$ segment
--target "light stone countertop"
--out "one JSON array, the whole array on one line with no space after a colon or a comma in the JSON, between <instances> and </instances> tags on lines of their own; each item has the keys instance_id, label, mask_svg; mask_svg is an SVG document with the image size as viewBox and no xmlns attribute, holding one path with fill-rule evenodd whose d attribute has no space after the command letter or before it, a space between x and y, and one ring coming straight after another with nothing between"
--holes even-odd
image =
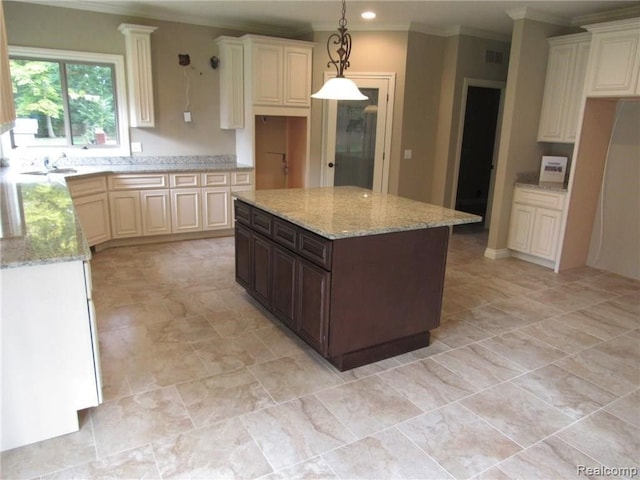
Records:
<instances>
[{"instance_id":1,"label":"light stone countertop","mask_svg":"<svg viewBox=\"0 0 640 480\"><path fill-rule=\"evenodd\" d=\"M68 179L115 173L161 173L252 170L252 167L231 162L200 162L177 156L177 161L152 160L135 164L128 162L116 162L101 164L97 161L84 164L68 161L60 164L59 168L72 168L77 171L70 173L52 173L45 175L28 175L23 172L43 170L37 166L14 166L0 168L0 219L2 229L0 233L0 269L90 259L91 253L76 215L66 183Z\"/></svg>"},{"instance_id":2,"label":"light stone countertop","mask_svg":"<svg viewBox=\"0 0 640 480\"><path fill-rule=\"evenodd\" d=\"M377 193L357 187L321 187L317 188L248 191L232 193L235 197L328 239L336 239L471 223L481 222L482 217L388 194Z\"/></svg>"}]
</instances>

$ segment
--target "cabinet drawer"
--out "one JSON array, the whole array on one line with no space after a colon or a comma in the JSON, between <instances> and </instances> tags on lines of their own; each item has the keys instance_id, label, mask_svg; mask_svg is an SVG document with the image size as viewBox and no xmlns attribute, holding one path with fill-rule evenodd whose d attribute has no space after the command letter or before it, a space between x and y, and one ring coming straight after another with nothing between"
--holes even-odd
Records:
<instances>
[{"instance_id":1,"label":"cabinet drawer","mask_svg":"<svg viewBox=\"0 0 640 480\"><path fill-rule=\"evenodd\" d=\"M244 224L248 226L251 224L251 207L248 205L237 200L234 200L234 207L235 219L239 222Z\"/></svg>"},{"instance_id":2,"label":"cabinet drawer","mask_svg":"<svg viewBox=\"0 0 640 480\"><path fill-rule=\"evenodd\" d=\"M253 229L260 233L268 237L271 237L273 229L273 216L256 208L252 208L251 215L251 225Z\"/></svg>"},{"instance_id":3,"label":"cabinet drawer","mask_svg":"<svg viewBox=\"0 0 640 480\"><path fill-rule=\"evenodd\" d=\"M171 188L190 187L196 187L200 186L200 174L196 173L180 173L176 174L170 174L170 184Z\"/></svg>"},{"instance_id":4,"label":"cabinet drawer","mask_svg":"<svg viewBox=\"0 0 640 480\"><path fill-rule=\"evenodd\" d=\"M274 240L283 245L290 248L290 249L295 250L297 243L297 231L296 227L288 222L282 220L278 218L274 218L273 225L273 236Z\"/></svg>"},{"instance_id":5,"label":"cabinet drawer","mask_svg":"<svg viewBox=\"0 0 640 480\"><path fill-rule=\"evenodd\" d=\"M253 185L253 176L252 172L232 172L232 185Z\"/></svg>"},{"instance_id":6,"label":"cabinet drawer","mask_svg":"<svg viewBox=\"0 0 640 480\"><path fill-rule=\"evenodd\" d=\"M76 198L80 196L102 193L106 192L107 189L106 176L96 176L88 178L73 180L68 180L67 185L72 198Z\"/></svg>"},{"instance_id":7,"label":"cabinet drawer","mask_svg":"<svg viewBox=\"0 0 640 480\"><path fill-rule=\"evenodd\" d=\"M203 186L225 186L229 185L229 172L209 172L202 174L202 182Z\"/></svg>"},{"instance_id":8,"label":"cabinet drawer","mask_svg":"<svg viewBox=\"0 0 640 480\"><path fill-rule=\"evenodd\" d=\"M297 251L303 256L326 269L330 269L331 263L331 241L320 236L314 234L310 232L301 230L298 235L298 244Z\"/></svg>"},{"instance_id":9,"label":"cabinet drawer","mask_svg":"<svg viewBox=\"0 0 640 480\"><path fill-rule=\"evenodd\" d=\"M515 188L514 202L533 206L559 210L564 209L565 193L561 192L553 192L540 189Z\"/></svg>"},{"instance_id":10,"label":"cabinet drawer","mask_svg":"<svg viewBox=\"0 0 640 480\"><path fill-rule=\"evenodd\" d=\"M132 189L155 188L168 188L168 180L167 175L161 174L118 174L114 175L110 175L108 179L109 190L125 190Z\"/></svg>"}]
</instances>

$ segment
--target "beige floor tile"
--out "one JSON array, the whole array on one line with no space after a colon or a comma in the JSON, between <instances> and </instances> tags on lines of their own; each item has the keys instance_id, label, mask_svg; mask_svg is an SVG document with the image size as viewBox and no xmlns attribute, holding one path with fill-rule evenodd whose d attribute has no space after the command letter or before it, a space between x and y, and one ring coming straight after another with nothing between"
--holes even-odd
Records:
<instances>
[{"instance_id":1,"label":"beige floor tile","mask_svg":"<svg viewBox=\"0 0 640 480\"><path fill-rule=\"evenodd\" d=\"M415 480L434 479L444 480L452 478L448 473L396 429L392 428L322 455L326 462L341 479L383 480L417 479Z\"/></svg>"},{"instance_id":2,"label":"beige floor tile","mask_svg":"<svg viewBox=\"0 0 640 480\"><path fill-rule=\"evenodd\" d=\"M136 303L132 304L102 308L98 307L96 313L99 332L112 330L127 327L141 326L157 322L172 320L169 312L163 305L156 303Z\"/></svg>"},{"instance_id":3,"label":"beige floor tile","mask_svg":"<svg viewBox=\"0 0 640 480\"><path fill-rule=\"evenodd\" d=\"M560 310L565 313L588 307L615 297L616 295L612 293L585 285L573 283L563 285L554 287L530 294L530 298L541 303L547 304Z\"/></svg>"},{"instance_id":4,"label":"beige floor tile","mask_svg":"<svg viewBox=\"0 0 640 480\"><path fill-rule=\"evenodd\" d=\"M190 343L213 338L220 338L219 335L203 314L198 316L172 319L154 323L147 326L150 338L154 344L167 344Z\"/></svg>"},{"instance_id":5,"label":"beige floor tile","mask_svg":"<svg viewBox=\"0 0 640 480\"><path fill-rule=\"evenodd\" d=\"M613 393L622 396L638 388L640 376L640 335L634 331L582 351L575 355L569 356L554 363L560 367L595 384L600 387Z\"/></svg>"},{"instance_id":6,"label":"beige floor tile","mask_svg":"<svg viewBox=\"0 0 640 480\"><path fill-rule=\"evenodd\" d=\"M478 388L487 388L520 375L526 371L523 367L507 358L497 354L479 344L473 344L467 346L445 352L432 358L437 362L459 375Z\"/></svg>"},{"instance_id":7,"label":"beige floor tile","mask_svg":"<svg viewBox=\"0 0 640 480\"><path fill-rule=\"evenodd\" d=\"M255 478L271 473L272 469L256 444L238 418L184 433L172 438L163 439L153 443L153 449L163 479L169 478L218 479L246 479Z\"/></svg>"},{"instance_id":8,"label":"beige floor tile","mask_svg":"<svg viewBox=\"0 0 640 480\"><path fill-rule=\"evenodd\" d=\"M277 358L287 356L295 355L309 350L309 346L292 333L286 327L276 325L272 324L256 330L255 333L273 354Z\"/></svg>"},{"instance_id":9,"label":"beige floor tile","mask_svg":"<svg viewBox=\"0 0 640 480\"><path fill-rule=\"evenodd\" d=\"M518 297L513 297L503 301L495 302L491 305L511 315L515 315L521 317L528 323L532 323L547 319L558 315L563 312L559 309L547 304L536 301L526 296L520 296Z\"/></svg>"},{"instance_id":10,"label":"beige floor tile","mask_svg":"<svg viewBox=\"0 0 640 480\"><path fill-rule=\"evenodd\" d=\"M579 310L556 318L565 324L581 331L599 338L605 340L615 337L633 329L638 328L638 321L617 305L611 301L598 304L586 309Z\"/></svg>"},{"instance_id":11,"label":"beige floor tile","mask_svg":"<svg viewBox=\"0 0 640 480\"><path fill-rule=\"evenodd\" d=\"M590 276L579 281L580 284L588 285L593 287L611 292L620 295L632 293L640 294L640 281L638 280L608 272L601 272L596 275Z\"/></svg>"},{"instance_id":12,"label":"beige floor tile","mask_svg":"<svg viewBox=\"0 0 640 480\"><path fill-rule=\"evenodd\" d=\"M177 388L192 419L197 428L215 423L225 419L251 412L273 405L273 401L267 392L251 373L244 369L177 385Z\"/></svg>"},{"instance_id":13,"label":"beige floor tile","mask_svg":"<svg viewBox=\"0 0 640 480\"><path fill-rule=\"evenodd\" d=\"M474 326L469 322L457 319L461 312L447 317L441 323L439 327L431 331L431 338L440 342L452 348L455 348L474 343L492 336L491 333Z\"/></svg>"},{"instance_id":14,"label":"beige floor tile","mask_svg":"<svg viewBox=\"0 0 640 480\"><path fill-rule=\"evenodd\" d=\"M345 428L331 412L314 396L306 396L268 408L259 412L248 414L243 417L244 423L266 457L275 470L280 470L312 458L324 452L328 451L355 440L355 436Z\"/></svg>"},{"instance_id":15,"label":"beige floor tile","mask_svg":"<svg viewBox=\"0 0 640 480\"><path fill-rule=\"evenodd\" d=\"M329 369L345 383L367 377L376 374L384 372L402 365L397 357L392 357L373 363L342 372L337 369L332 365L328 364Z\"/></svg>"},{"instance_id":16,"label":"beige floor tile","mask_svg":"<svg viewBox=\"0 0 640 480\"><path fill-rule=\"evenodd\" d=\"M492 427L479 417L464 407L458 404L453 404L413 419L399 426L399 430L442 466L455 478L468 478L479 473L521 450L521 447Z\"/></svg>"},{"instance_id":17,"label":"beige floor tile","mask_svg":"<svg viewBox=\"0 0 640 480\"><path fill-rule=\"evenodd\" d=\"M640 388L632 392L612 403L605 408L606 411L624 420L640 429Z\"/></svg>"},{"instance_id":18,"label":"beige floor tile","mask_svg":"<svg viewBox=\"0 0 640 480\"><path fill-rule=\"evenodd\" d=\"M511 439L523 447L527 447L569 425L572 419L533 395L520 389L511 383L505 383L484 391L462 400L461 403Z\"/></svg>"},{"instance_id":19,"label":"beige floor tile","mask_svg":"<svg viewBox=\"0 0 640 480\"><path fill-rule=\"evenodd\" d=\"M193 429L193 424L175 387L173 386L128 397L118 400L104 403L90 412L94 430L97 453L100 458L137 447L170 435L175 435Z\"/></svg>"},{"instance_id":20,"label":"beige floor tile","mask_svg":"<svg viewBox=\"0 0 640 480\"><path fill-rule=\"evenodd\" d=\"M431 359L425 359L383 373L379 375L382 380L391 385L400 393L418 407L427 412L467 396L477 391L476 387L460 376Z\"/></svg>"},{"instance_id":21,"label":"beige floor tile","mask_svg":"<svg viewBox=\"0 0 640 480\"><path fill-rule=\"evenodd\" d=\"M160 474L158 470L151 446L147 445L142 447L117 454L79 466L63 470L53 474L44 476L42 480L52 480L75 479L79 480L90 479L160 479Z\"/></svg>"},{"instance_id":22,"label":"beige floor tile","mask_svg":"<svg viewBox=\"0 0 640 480\"><path fill-rule=\"evenodd\" d=\"M372 376L319 392L317 396L342 423L360 438L364 437L421 414L421 410L382 380L376 376Z\"/></svg>"},{"instance_id":23,"label":"beige floor tile","mask_svg":"<svg viewBox=\"0 0 640 480\"><path fill-rule=\"evenodd\" d=\"M392 358L401 364L405 364L424 359L452 349L451 347L439 341L432 338L430 342L429 346L425 347L403 354L394 357Z\"/></svg>"},{"instance_id":24,"label":"beige floor tile","mask_svg":"<svg viewBox=\"0 0 640 480\"><path fill-rule=\"evenodd\" d=\"M566 353L522 332L521 329L513 332L508 333L480 342L481 345L515 362L528 369L535 369L550 363L564 357Z\"/></svg>"},{"instance_id":25,"label":"beige floor tile","mask_svg":"<svg viewBox=\"0 0 640 480\"><path fill-rule=\"evenodd\" d=\"M281 358L249 367L249 369L266 389L276 402L281 402L312 393L341 383L340 379L329 370L323 361L310 354L302 353L295 355Z\"/></svg>"},{"instance_id":26,"label":"beige floor tile","mask_svg":"<svg viewBox=\"0 0 640 480\"><path fill-rule=\"evenodd\" d=\"M515 379L513 383L536 396L547 403L554 406L565 414L577 420L611 402L615 400L616 396L579 377L554 365L549 365L540 369Z\"/></svg>"},{"instance_id":27,"label":"beige floor tile","mask_svg":"<svg viewBox=\"0 0 640 480\"><path fill-rule=\"evenodd\" d=\"M267 476L262 480L338 480L338 478L328 465L320 456L316 458L282 470Z\"/></svg>"},{"instance_id":28,"label":"beige floor tile","mask_svg":"<svg viewBox=\"0 0 640 480\"><path fill-rule=\"evenodd\" d=\"M221 337L225 337L236 336L252 332L258 329L272 326L273 322L266 316L268 315L253 307L249 306L243 309L219 311L207 314L206 317Z\"/></svg>"},{"instance_id":29,"label":"beige floor tile","mask_svg":"<svg viewBox=\"0 0 640 480\"><path fill-rule=\"evenodd\" d=\"M578 465L593 467L597 466L593 459L556 437L551 437L542 442L535 444L513 457L501 463L498 468L509 479L545 480L556 479L572 479L577 480L591 477L578 473Z\"/></svg>"},{"instance_id":30,"label":"beige floor tile","mask_svg":"<svg viewBox=\"0 0 640 480\"><path fill-rule=\"evenodd\" d=\"M233 337L211 339L201 342L192 343L193 348L206 367L208 373L211 375L239 370L247 366L270 360L274 358L272 354L252 331L246 334Z\"/></svg>"},{"instance_id":31,"label":"beige floor tile","mask_svg":"<svg viewBox=\"0 0 640 480\"><path fill-rule=\"evenodd\" d=\"M610 467L635 467L640 468L640 459L638 455L640 451L640 432L636 427L605 411L599 411L585 418L558 434L558 437L591 457L597 462Z\"/></svg>"},{"instance_id":32,"label":"beige floor tile","mask_svg":"<svg viewBox=\"0 0 640 480\"><path fill-rule=\"evenodd\" d=\"M457 320L467 322L475 327L479 328L492 334L496 335L508 332L528 324L529 322L517 315L509 314L491 305L483 306L463 312L455 316Z\"/></svg>"},{"instance_id":33,"label":"beige floor tile","mask_svg":"<svg viewBox=\"0 0 640 480\"><path fill-rule=\"evenodd\" d=\"M91 422L87 413L83 410L80 417L80 431L61 436L48 440L5 451L0 453L0 479L28 479L40 476L47 473L60 470L90 462L96 459L95 445Z\"/></svg>"},{"instance_id":34,"label":"beige floor tile","mask_svg":"<svg viewBox=\"0 0 640 480\"><path fill-rule=\"evenodd\" d=\"M567 353L575 353L601 342L601 339L569 325L563 319L564 315L558 317L542 321L524 328L520 331Z\"/></svg>"}]
</instances>

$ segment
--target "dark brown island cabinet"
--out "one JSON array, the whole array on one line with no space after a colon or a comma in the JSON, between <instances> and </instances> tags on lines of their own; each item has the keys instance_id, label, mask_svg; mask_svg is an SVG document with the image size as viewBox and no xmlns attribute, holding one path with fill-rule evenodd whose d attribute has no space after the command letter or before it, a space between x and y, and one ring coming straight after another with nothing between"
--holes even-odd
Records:
<instances>
[{"instance_id":1,"label":"dark brown island cabinet","mask_svg":"<svg viewBox=\"0 0 640 480\"><path fill-rule=\"evenodd\" d=\"M370 363L429 345L430 330L439 326L449 230L448 226L362 235L327 238L241 199L235 199L235 244L236 280L253 297L314 349L342 371Z\"/></svg>"}]
</instances>

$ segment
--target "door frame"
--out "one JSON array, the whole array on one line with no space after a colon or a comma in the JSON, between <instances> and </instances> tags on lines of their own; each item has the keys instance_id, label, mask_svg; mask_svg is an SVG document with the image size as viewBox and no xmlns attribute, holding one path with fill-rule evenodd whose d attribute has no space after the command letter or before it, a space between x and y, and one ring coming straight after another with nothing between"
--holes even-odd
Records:
<instances>
[{"instance_id":1,"label":"door frame","mask_svg":"<svg viewBox=\"0 0 640 480\"><path fill-rule=\"evenodd\" d=\"M485 218L482 220L486 228L490 224L495 182L495 173L497 169L498 153L500 140L506 88L506 82L471 78L464 77L461 101L461 111L459 121L453 176L452 193L450 200L451 208L455 208L457 195L458 181L460 166L465 117L466 113L466 106L469 87L479 87L490 88L500 90L500 96L496 126L492 163L493 167L491 171L490 181L487 199L487 208Z\"/></svg>"},{"instance_id":2,"label":"door frame","mask_svg":"<svg viewBox=\"0 0 640 480\"><path fill-rule=\"evenodd\" d=\"M393 111L395 92L396 72L349 72L348 77L358 85L358 80L387 80L387 105L385 123L385 130L383 139L381 192L387 193L389 186L389 168L391 156L390 154L393 122ZM333 102L337 106L336 100L323 100L322 145L321 186L328 186L328 168L327 164L334 159L335 155L336 135L335 129L330 129L330 111L335 111L335 108L329 108L329 102ZM336 76L335 72L324 71L324 82Z\"/></svg>"}]
</instances>

